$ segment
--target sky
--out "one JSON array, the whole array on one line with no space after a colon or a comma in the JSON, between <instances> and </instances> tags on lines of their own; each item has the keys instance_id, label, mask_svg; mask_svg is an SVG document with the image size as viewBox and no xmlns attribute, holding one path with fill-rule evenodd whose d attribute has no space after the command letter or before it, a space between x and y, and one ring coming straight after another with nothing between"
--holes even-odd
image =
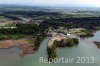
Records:
<instances>
[{"instance_id":1,"label":"sky","mask_svg":"<svg viewBox=\"0 0 100 66\"><path fill-rule=\"evenodd\" d=\"M31 5L36 6L60 6L64 7L69 6L73 6L86 7L100 7L100 0L0 0L0 4L10 4L23 5L29 5L33 6Z\"/></svg>"}]
</instances>

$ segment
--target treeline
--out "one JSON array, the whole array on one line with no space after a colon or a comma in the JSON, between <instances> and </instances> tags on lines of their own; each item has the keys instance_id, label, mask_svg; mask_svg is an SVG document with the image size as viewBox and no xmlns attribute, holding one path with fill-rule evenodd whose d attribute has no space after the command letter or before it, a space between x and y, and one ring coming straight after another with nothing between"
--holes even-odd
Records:
<instances>
[{"instance_id":1,"label":"treeline","mask_svg":"<svg viewBox=\"0 0 100 66\"><path fill-rule=\"evenodd\" d=\"M100 17L88 17L84 18L65 18L57 19L45 20L44 23L45 23L52 27L57 28L59 26L70 28L84 28L88 29L95 30L97 26L100 26Z\"/></svg>"},{"instance_id":2,"label":"treeline","mask_svg":"<svg viewBox=\"0 0 100 66\"><path fill-rule=\"evenodd\" d=\"M37 25L29 24L16 24L16 28L14 29L7 29L3 28L5 29L0 29L0 33L3 34L35 34L38 30L38 26Z\"/></svg>"},{"instance_id":3,"label":"treeline","mask_svg":"<svg viewBox=\"0 0 100 66\"><path fill-rule=\"evenodd\" d=\"M31 34L29 35L34 34L32 35L36 34L41 33L39 34L44 34L45 30L46 32L47 27L45 27L45 26L41 24L42 25L30 24L16 24L16 28L14 29L8 28L10 29L4 29L6 28L2 29L4 28L0 29L0 34Z\"/></svg>"},{"instance_id":4,"label":"treeline","mask_svg":"<svg viewBox=\"0 0 100 66\"><path fill-rule=\"evenodd\" d=\"M82 30L80 31L86 34L80 34L79 36L80 38L84 38L93 37L94 36L93 31L89 30Z\"/></svg>"},{"instance_id":5,"label":"treeline","mask_svg":"<svg viewBox=\"0 0 100 66\"><path fill-rule=\"evenodd\" d=\"M19 18L19 17L11 15L5 14L0 14L0 16L5 16L3 17L9 18L13 20L23 20Z\"/></svg>"},{"instance_id":6,"label":"treeline","mask_svg":"<svg viewBox=\"0 0 100 66\"><path fill-rule=\"evenodd\" d=\"M76 45L80 43L79 42L77 38L67 38L65 39L64 39L60 41L55 41L54 44L56 47L71 47Z\"/></svg>"},{"instance_id":7,"label":"treeline","mask_svg":"<svg viewBox=\"0 0 100 66\"><path fill-rule=\"evenodd\" d=\"M31 11L10 11L1 13L0 15L7 17L5 18L10 18L14 20L18 20L16 19L20 20L20 18L16 16L15 17L12 15L19 15L23 17L29 17L27 18L32 17L37 17L37 20L40 16L45 17L43 16L50 17L61 17L61 14L54 12L49 12L37 11L33 11L29 10Z\"/></svg>"}]
</instances>

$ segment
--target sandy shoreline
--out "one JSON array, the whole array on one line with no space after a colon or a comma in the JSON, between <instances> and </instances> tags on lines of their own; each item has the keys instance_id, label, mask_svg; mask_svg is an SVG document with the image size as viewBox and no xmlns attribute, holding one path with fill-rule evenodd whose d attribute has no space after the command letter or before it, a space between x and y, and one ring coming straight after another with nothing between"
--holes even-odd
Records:
<instances>
[{"instance_id":1,"label":"sandy shoreline","mask_svg":"<svg viewBox=\"0 0 100 66\"><path fill-rule=\"evenodd\" d=\"M36 48L34 44L30 44L28 40L25 38L21 39L15 40L1 40L0 43L0 49L9 49L13 47L14 46L18 46L18 49L19 47L22 51L20 54L20 56L25 56L23 55L30 54L36 52Z\"/></svg>"},{"instance_id":2,"label":"sandy shoreline","mask_svg":"<svg viewBox=\"0 0 100 66\"><path fill-rule=\"evenodd\" d=\"M9 48L15 45L24 44L29 44L29 43L26 39L22 38L24 39L12 40L8 39L10 40L0 40L0 48Z\"/></svg>"}]
</instances>

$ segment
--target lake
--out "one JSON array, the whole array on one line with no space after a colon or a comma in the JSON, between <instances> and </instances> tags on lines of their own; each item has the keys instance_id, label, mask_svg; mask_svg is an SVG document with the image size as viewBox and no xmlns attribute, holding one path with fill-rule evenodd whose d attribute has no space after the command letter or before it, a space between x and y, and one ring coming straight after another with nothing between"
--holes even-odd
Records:
<instances>
[{"instance_id":1,"label":"lake","mask_svg":"<svg viewBox=\"0 0 100 66\"><path fill-rule=\"evenodd\" d=\"M41 44L39 50L35 53L27 55L23 57L21 57L18 55L22 52L21 51L19 48L15 47L8 49L0 49L0 66L67 66L65 65L70 66L100 66L100 49L97 48L95 44L93 44L93 41L100 41L100 31L97 31L94 35L94 37L93 37L82 39L79 38L79 45L69 48L57 48L56 50L57 56L58 58L65 57L63 58L68 58L70 57L75 58L73 63L54 63L50 64L46 63L39 63L39 58L42 57L47 58L47 51L46 53L47 48L47 44L50 38L51 37L47 37ZM87 61L87 57L92 58L90 57L94 57L94 63L75 63L78 61L77 57L81 57L79 58L85 57L86 62Z\"/></svg>"}]
</instances>

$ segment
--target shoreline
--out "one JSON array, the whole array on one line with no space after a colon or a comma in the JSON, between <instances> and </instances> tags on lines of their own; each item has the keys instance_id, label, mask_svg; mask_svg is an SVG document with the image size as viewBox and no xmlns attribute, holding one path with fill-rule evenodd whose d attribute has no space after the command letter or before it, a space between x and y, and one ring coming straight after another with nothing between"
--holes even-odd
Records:
<instances>
[{"instance_id":1,"label":"shoreline","mask_svg":"<svg viewBox=\"0 0 100 66\"><path fill-rule=\"evenodd\" d=\"M48 42L47 48L48 60L49 61L51 61L51 59L55 59L57 57L56 50L55 52L56 48L63 47L71 47L75 45L79 44L79 42L77 38L70 38L60 33L58 33L54 32L53 34L52 32L52 36Z\"/></svg>"},{"instance_id":2,"label":"shoreline","mask_svg":"<svg viewBox=\"0 0 100 66\"><path fill-rule=\"evenodd\" d=\"M48 48L51 48L53 45L53 43L55 40L60 41L63 39L67 38L66 37L60 34L55 32L55 33L52 34L52 36L48 42Z\"/></svg>"},{"instance_id":3,"label":"shoreline","mask_svg":"<svg viewBox=\"0 0 100 66\"><path fill-rule=\"evenodd\" d=\"M18 48L21 49L21 52L20 55L18 55L22 57L25 56L26 54L32 54L32 53L36 52L36 48L34 44L31 44L28 41L26 41L26 39L24 38L23 39L18 39L18 40L11 40L9 39L9 40L1 40L0 43L3 43L1 44L0 49L9 49L16 46L16 48ZM7 44L9 44L7 45ZM6 42L5 41L6 41ZM5 43L4 42L5 42ZM8 42L8 43L7 43Z\"/></svg>"},{"instance_id":4,"label":"shoreline","mask_svg":"<svg viewBox=\"0 0 100 66\"><path fill-rule=\"evenodd\" d=\"M96 41L92 42L96 45L99 50L100 48L100 42L98 41Z\"/></svg>"}]
</instances>

